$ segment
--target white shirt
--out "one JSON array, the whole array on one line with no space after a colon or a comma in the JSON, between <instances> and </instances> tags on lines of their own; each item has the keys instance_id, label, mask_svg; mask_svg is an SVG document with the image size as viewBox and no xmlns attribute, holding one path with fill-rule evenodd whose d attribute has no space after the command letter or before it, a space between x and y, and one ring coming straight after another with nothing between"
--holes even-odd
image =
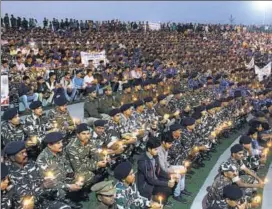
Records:
<instances>
[{"instance_id":1,"label":"white shirt","mask_svg":"<svg viewBox=\"0 0 272 209\"><path fill-rule=\"evenodd\" d=\"M27 69L23 63L19 64L17 61L16 64L17 70L23 72Z\"/></svg>"},{"instance_id":2,"label":"white shirt","mask_svg":"<svg viewBox=\"0 0 272 209\"><path fill-rule=\"evenodd\" d=\"M83 87L90 86L94 79L94 77L93 76L89 77L87 74L84 78L83 85Z\"/></svg>"}]
</instances>

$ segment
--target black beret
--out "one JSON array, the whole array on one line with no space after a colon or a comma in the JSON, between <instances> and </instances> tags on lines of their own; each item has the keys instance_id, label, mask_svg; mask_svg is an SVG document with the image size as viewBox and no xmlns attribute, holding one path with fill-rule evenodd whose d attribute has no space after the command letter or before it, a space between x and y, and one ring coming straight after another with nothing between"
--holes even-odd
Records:
<instances>
[{"instance_id":1,"label":"black beret","mask_svg":"<svg viewBox=\"0 0 272 209\"><path fill-rule=\"evenodd\" d=\"M242 96L241 91L238 90L234 92L234 98L237 98Z\"/></svg>"},{"instance_id":2,"label":"black beret","mask_svg":"<svg viewBox=\"0 0 272 209\"><path fill-rule=\"evenodd\" d=\"M265 114L261 111L259 111L255 113L254 116L257 117L265 117Z\"/></svg>"},{"instance_id":3,"label":"black beret","mask_svg":"<svg viewBox=\"0 0 272 209\"><path fill-rule=\"evenodd\" d=\"M174 124L169 127L171 133L172 132L173 132L182 128L183 127L179 124Z\"/></svg>"},{"instance_id":4,"label":"black beret","mask_svg":"<svg viewBox=\"0 0 272 209\"><path fill-rule=\"evenodd\" d=\"M251 144L252 143L252 139L248 136L246 135L242 135L240 138L239 143L242 144Z\"/></svg>"},{"instance_id":5,"label":"black beret","mask_svg":"<svg viewBox=\"0 0 272 209\"><path fill-rule=\"evenodd\" d=\"M175 141L175 140L171 135L167 134L163 137L162 138L163 143L164 142L171 143Z\"/></svg>"},{"instance_id":6,"label":"black beret","mask_svg":"<svg viewBox=\"0 0 272 209\"><path fill-rule=\"evenodd\" d=\"M198 74L197 72L193 72L191 75L191 78L195 78Z\"/></svg>"},{"instance_id":7,"label":"black beret","mask_svg":"<svg viewBox=\"0 0 272 209\"><path fill-rule=\"evenodd\" d=\"M10 120L14 118L18 113L18 112L17 108L10 108L6 110L3 115L3 120Z\"/></svg>"},{"instance_id":8,"label":"black beret","mask_svg":"<svg viewBox=\"0 0 272 209\"><path fill-rule=\"evenodd\" d=\"M193 118L196 120L200 119L202 116L201 112L199 110L198 112L194 112L192 115L192 119Z\"/></svg>"},{"instance_id":9,"label":"black beret","mask_svg":"<svg viewBox=\"0 0 272 209\"><path fill-rule=\"evenodd\" d=\"M168 74L167 73L166 78L169 79L173 78L172 74Z\"/></svg>"},{"instance_id":10,"label":"black beret","mask_svg":"<svg viewBox=\"0 0 272 209\"><path fill-rule=\"evenodd\" d=\"M132 104L125 104L120 107L120 111L123 112L129 109L130 107L131 109Z\"/></svg>"},{"instance_id":11,"label":"black beret","mask_svg":"<svg viewBox=\"0 0 272 209\"><path fill-rule=\"evenodd\" d=\"M234 185L228 185L223 188L223 197L227 199L229 199L235 201L236 201L242 198L243 196L243 192L238 186Z\"/></svg>"},{"instance_id":12,"label":"black beret","mask_svg":"<svg viewBox=\"0 0 272 209\"><path fill-rule=\"evenodd\" d=\"M206 110L209 110L215 108L214 103L210 103L212 104L209 104L206 106Z\"/></svg>"},{"instance_id":13,"label":"black beret","mask_svg":"<svg viewBox=\"0 0 272 209\"><path fill-rule=\"evenodd\" d=\"M1 163L1 180L5 179L8 175L9 174L8 167L3 163Z\"/></svg>"},{"instance_id":14,"label":"black beret","mask_svg":"<svg viewBox=\"0 0 272 209\"><path fill-rule=\"evenodd\" d=\"M159 138L157 137L150 137L146 144L146 148L154 149L160 147L161 146L161 142Z\"/></svg>"},{"instance_id":15,"label":"black beret","mask_svg":"<svg viewBox=\"0 0 272 209\"><path fill-rule=\"evenodd\" d=\"M208 75L207 80L212 80L213 79L210 75L209 77Z\"/></svg>"},{"instance_id":16,"label":"black beret","mask_svg":"<svg viewBox=\"0 0 272 209\"><path fill-rule=\"evenodd\" d=\"M216 100L213 105L215 106L213 107L220 107L221 106L221 102L217 100Z\"/></svg>"},{"instance_id":17,"label":"black beret","mask_svg":"<svg viewBox=\"0 0 272 209\"><path fill-rule=\"evenodd\" d=\"M143 86L145 86L150 85L150 81L148 80L147 80L143 82Z\"/></svg>"},{"instance_id":18,"label":"black beret","mask_svg":"<svg viewBox=\"0 0 272 209\"><path fill-rule=\"evenodd\" d=\"M182 123L184 127L185 126L190 126L194 124L195 123L195 119L190 117L188 117L184 119Z\"/></svg>"},{"instance_id":19,"label":"black beret","mask_svg":"<svg viewBox=\"0 0 272 209\"><path fill-rule=\"evenodd\" d=\"M76 133L80 133L84 131L88 131L89 129L88 125L86 123L82 123L78 125L76 131Z\"/></svg>"},{"instance_id":20,"label":"black beret","mask_svg":"<svg viewBox=\"0 0 272 209\"><path fill-rule=\"evenodd\" d=\"M207 108L203 105L198 106L194 107L194 112L201 112L205 110Z\"/></svg>"},{"instance_id":21,"label":"black beret","mask_svg":"<svg viewBox=\"0 0 272 209\"><path fill-rule=\"evenodd\" d=\"M22 150L25 149L25 142L23 141L14 141L7 143L7 144L4 149L4 153L7 155L15 155Z\"/></svg>"},{"instance_id":22,"label":"black beret","mask_svg":"<svg viewBox=\"0 0 272 209\"><path fill-rule=\"evenodd\" d=\"M177 89L174 89L173 92L174 96L175 95L182 93L181 90Z\"/></svg>"},{"instance_id":23,"label":"black beret","mask_svg":"<svg viewBox=\"0 0 272 209\"><path fill-rule=\"evenodd\" d=\"M128 176L132 169L132 166L130 162L126 161L124 162L123 162L116 166L116 168L114 170L114 177L118 180L120 181L124 179Z\"/></svg>"},{"instance_id":24,"label":"black beret","mask_svg":"<svg viewBox=\"0 0 272 209\"><path fill-rule=\"evenodd\" d=\"M87 88L86 89L86 93L94 93L92 92L96 91L96 86L92 86Z\"/></svg>"},{"instance_id":25,"label":"black beret","mask_svg":"<svg viewBox=\"0 0 272 209\"><path fill-rule=\"evenodd\" d=\"M164 100L167 96L165 95L159 95L157 98L158 101Z\"/></svg>"},{"instance_id":26,"label":"black beret","mask_svg":"<svg viewBox=\"0 0 272 209\"><path fill-rule=\"evenodd\" d=\"M237 153L241 151L243 151L243 146L239 144L236 144L232 146L230 150L232 154L233 153Z\"/></svg>"},{"instance_id":27,"label":"black beret","mask_svg":"<svg viewBox=\"0 0 272 209\"><path fill-rule=\"evenodd\" d=\"M130 86L128 83L125 83L122 85L123 89L124 90L131 87Z\"/></svg>"},{"instance_id":28,"label":"black beret","mask_svg":"<svg viewBox=\"0 0 272 209\"><path fill-rule=\"evenodd\" d=\"M256 127L250 127L247 133L247 135L252 135L259 132L258 131L256 128Z\"/></svg>"},{"instance_id":29,"label":"black beret","mask_svg":"<svg viewBox=\"0 0 272 209\"><path fill-rule=\"evenodd\" d=\"M141 79L136 79L134 83L134 86L138 86L141 85L142 81L141 83Z\"/></svg>"},{"instance_id":30,"label":"black beret","mask_svg":"<svg viewBox=\"0 0 272 209\"><path fill-rule=\"evenodd\" d=\"M109 112L109 116L113 117L114 116L119 113L120 113L120 109L118 108L114 109L113 109Z\"/></svg>"},{"instance_id":31,"label":"black beret","mask_svg":"<svg viewBox=\"0 0 272 209\"><path fill-rule=\"evenodd\" d=\"M67 100L65 97L66 96L61 95L57 95L55 99L54 98L54 103L58 106L62 106L67 104L68 101Z\"/></svg>"},{"instance_id":32,"label":"black beret","mask_svg":"<svg viewBox=\"0 0 272 209\"><path fill-rule=\"evenodd\" d=\"M94 126L97 127L104 127L104 125L108 122L105 120L97 120L94 122Z\"/></svg>"},{"instance_id":33,"label":"black beret","mask_svg":"<svg viewBox=\"0 0 272 209\"><path fill-rule=\"evenodd\" d=\"M146 102L152 102L153 101L152 97L146 97L145 99L144 97L144 102L148 103Z\"/></svg>"},{"instance_id":34,"label":"black beret","mask_svg":"<svg viewBox=\"0 0 272 209\"><path fill-rule=\"evenodd\" d=\"M267 109L268 108L272 105L272 102L267 102L266 105Z\"/></svg>"},{"instance_id":35,"label":"black beret","mask_svg":"<svg viewBox=\"0 0 272 209\"><path fill-rule=\"evenodd\" d=\"M78 70L77 69L76 74L82 73L82 70Z\"/></svg>"},{"instance_id":36,"label":"black beret","mask_svg":"<svg viewBox=\"0 0 272 209\"><path fill-rule=\"evenodd\" d=\"M30 109L34 110L35 109L40 108L38 107L42 107L42 102L38 101L35 101L33 102L29 105Z\"/></svg>"},{"instance_id":37,"label":"black beret","mask_svg":"<svg viewBox=\"0 0 272 209\"><path fill-rule=\"evenodd\" d=\"M63 137L62 133L58 132L51 132L49 133L48 133L45 137L43 141L47 144L51 143L53 144L57 142L62 140L64 136Z\"/></svg>"},{"instance_id":38,"label":"black beret","mask_svg":"<svg viewBox=\"0 0 272 209\"><path fill-rule=\"evenodd\" d=\"M133 105L134 105L134 108L136 108L145 104L144 103L142 100L138 100L136 101L135 101Z\"/></svg>"}]
</instances>

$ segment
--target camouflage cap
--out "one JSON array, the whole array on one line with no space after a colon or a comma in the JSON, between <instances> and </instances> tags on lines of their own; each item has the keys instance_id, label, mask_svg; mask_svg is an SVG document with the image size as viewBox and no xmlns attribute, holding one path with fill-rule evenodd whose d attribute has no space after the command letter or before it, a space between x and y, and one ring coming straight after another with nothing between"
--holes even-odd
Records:
<instances>
[{"instance_id":1,"label":"camouflage cap","mask_svg":"<svg viewBox=\"0 0 272 209\"><path fill-rule=\"evenodd\" d=\"M100 182L96 184L91 187L91 190L97 194L106 195L115 195L116 191L115 187L113 185L113 181L104 181Z\"/></svg>"},{"instance_id":2,"label":"camouflage cap","mask_svg":"<svg viewBox=\"0 0 272 209\"><path fill-rule=\"evenodd\" d=\"M237 171L237 167L232 164L228 162L223 162L225 163L222 163L219 169L220 172L226 172L230 171L234 172Z\"/></svg>"}]
</instances>

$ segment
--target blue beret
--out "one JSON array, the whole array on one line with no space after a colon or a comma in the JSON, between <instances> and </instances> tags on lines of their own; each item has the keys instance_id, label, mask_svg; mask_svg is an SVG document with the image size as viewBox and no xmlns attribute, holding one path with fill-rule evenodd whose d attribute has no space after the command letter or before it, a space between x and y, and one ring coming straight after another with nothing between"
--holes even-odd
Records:
<instances>
[{"instance_id":1,"label":"blue beret","mask_svg":"<svg viewBox=\"0 0 272 209\"><path fill-rule=\"evenodd\" d=\"M109 113L110 116L112 117L119 113L120 113L120 109L118 108L114 109L112 109Z\"/></svg>"},{"instance_id":2,"label":"blue beret","mask_svg":"<svg viewBox=\"0 0 272 209\"><path fill-rule=\"evenodd\" d=\"M183 121L183 126L190 126L194 124L195 123L195 119L194 118L188 117L189 118L185 118Z\"/></svg>"},{"instance_id":3,"label":"blue beret","mask_svg":"<svg viewBox=\"0 0 272 209\"><path fill-rule=\"evenodd\" d=\"M193 118L196 120L200 119L202 116L201 112L199 110L198 112L194 112L192 115L192 119Z\"/></svg>"},{"instance_id":4,"label":"blue beret","mask_svg":"<svg viewBox=\"0 0 272 209\"><path fill-rule=\"evenodd\" d=\"M54 98L54 103L58 106L62 106L66 105L68 101L67 100L64 95L57 95L55 99Z\"/></svg>"},{"instance_id":5,"label":"blue beret","mask_svg":"<svg viewBox=\"0 0 272 209\"><path fill-rule=\"evenodd\" d=\"M136 79L134 83L134 86L138 86L141 85L141 79Z\"/></svg>"},{"instance_id":6,"label":"blue beret","mask_svg":"<svg viewBox=\"0 0 272 209\"><path fill-rule=\"evenodd\" d=\"M248 136L246 135L242 135L240 138L239 143L242 144L251 144L252 143L252 139Z\"/></svg>"},{"instance_id":7,"label":"blue beret","mask_svg":"<svg viewBox=\"0 0 272 209\"><path fill-rule=\"evenodd\" d=\"M197 112L201 112L205 110L207 108L203 105L198 106L194 107L194 111Z\"/></svg>"},{"instance_id":8,"label":"blue beret","mask_svg":"<svg viewBox=\"0 0 272 209\"><path fill-rule=\"evenodd\" d=\"M182 93L181 90L177 89L174 89L173 92L174 96L175 95Z\"/></svg>"},{"instance_id":9,"label":"blue beret","mask_svg":"<svg viewBox=\"0 0 272 209\"><path fill-rule=\"evenodd\" d=\"M43 141L47 144L51 143L55 143L62 140L64 136L59 132L50 132L52 133L48 133L45 137Z\"/></svg>"},{"instance_id":10,"label":"blue beret","mask_svg":"<svg viewBox=\"0 0 272 209\"><path fill-rule=\"evenodd\" d=\"M3 120L10 120L14 118L18 113L18 112L17 108L10 108L6 110L3 115Z\"/></svg>"},{"instance_id":11,"label":"blue beret","mask_svg":"<svg viewBox=\"0 0 272 209\"><path fill-rule=\"evenodd\" d=\"M243 146L239 144L236 144L232 146L230 150L232 154L233 153L237 153L241 151L243 151Z\"/></svg>"},{"instance_id":12,"label":"blue beret","mask_svg":"<svg viewBox=\"0 0 272 209\"><path fill-rule=\"evenodd\" d=\"M22 150L25 149L25 142L23 141L14 141L7 143L7 144L4 149L4 153L7 155L15 155Z\"/></svg>"},{"instance_id":13,"label":"blue beret","mask_svg":"<svg viewBox=\"0 0 272 209\"><path fill-rule=\"evenodd\" d=\"M167 74L166 77L168 79L170 79L174 77L170 74Z\"/></svg>"},{"instance_id":14,"label":"blue beret","mask_svg":"<svg viewBox=\"0 0 272 209\"><path fill-rule=\"evenodd\" d=\"M148 80L147 80L143 82L143 86L145 86L150 85L150 81Z\"/></svg>"},{"instance_id":15,"label":"blue beret","mask_svg":"<svg viewBox=\"0 0 272 209\"><path fill-rule=\"evenodd\" d=\"M128 83L124 83L122 86L123 90L124 90L131 87L130 86Z\"/></svg>"},{"instance_id":16,"label":"blue beret","mask_svg":"<svg viewBox=\"0 0 272 209\"><path fill-rule=\"evenodd\" d=\"M78 70L77 69L76 74L82 73L82 70Z\"/></svg>"},{"instance_id":17,"label":"blue beret","mask_svg":"<svg viewBox=\"0 0 272 209\"><path fill-rule=\"evenodd\" d=\"M214 103L210 103L212 104L209 104L206 106L206 110L209 110L215 108Z\"/></svg>"},{"instance_id":18,"label":"blue beret","mask_svg":"<svg viewBox=\"0 0 272 209\"><path fill-rule=\"evenodd\" d=\"M116 166L116 168L114 170L114 177L118 180L120 181L126 178L129 174L132 169L132 166L130 162L126 161L124 162L123 162Z\"/></svg>"},{"instance_id":19,"label":"blue beret","mask_svg":"<svg viewBox=\"0 0 272 209\"><path fill-rule=\"evenodd\" d=\"M157 81L158 83L163 82L163 79L162 78L158 78Z\"/></svg>"},{"instance_id":20,"label":"blue beret","mask_svg":"<svg viewBox=\"0 0 272 209\"><path fill-rule=\"evenodd\" d=\"M129 109L130 107L131 109L132 104L125 104L120 107L120 111L123 112Z\"/></svg>"},{"instance_id":21,"label":"blue beret","mask_svg":"<svg viewBox=\"0 0 272 209\"><path fill-rule=\"evenodd\" d=\"M5 179L6 177L7 175L8 177L9 172L8 171L8 167L3 163L1 163L1 180Z\"/></svg>"},{"instance_id":22,"label":"blue beret","mask_svg":"<svg viewBox=\"0 0 272 209\"><path fill-rule=\"evenodd\" d=\"M87 88L86 89L86 93L94 93L92 92L96 91L96 86L92 86Z\"/></svg>"},{"instance_id":23,"label":"blue beret","mask_svg":"<svg viewBox=\"0 0 272 209\"><path fill-rule=\"evenodd\" d=\"M97 120L94 122L94 126L97 127L104 127L104 125L108 122L105 120Z\"/></svg>"},{"instance_id":24,"label":"blue beret","mask_svg":"<svg viewBox=\"0 0 272 209\"><path fill-rule=\"evenodd\" d=\"M153 101L152 97L146 97L145 99L144 97L144 102L147 102L145 103Z\"/></svg>"},{"instance_id":25,"label":"blue beret","mask_svg":"<svg viewBox=\"0 0 272 209\"><path fill-rule=\"evenodd\" d=\"M242 198L243 196L243 191L236 185L228 185L223 188L223 198L226 198L231 200L236 201Z\"/></svg>"},{"instance_id":26,"label":"blue beret","mask_svg":"<svg viewBox=\"0 0 272 209\"><path fill-rule=\"evenodd\" d=\"M157 97L158 101L164 100L167 96L165 95L160 95Z\"/></svg>"},{"instance_id":27,"label":"blue beret","mask_svg":"<svg viewBox=\"0 0 272 209\"><path fill-rule=\"evenodd\" d=\"M216 100L214 103L214 107L220 107L221 105L221 101Z\"/></svg>"},{"instance_id":28,"label":"blue beret","mask_svg":"<svg viewBox=\"0 0 272 209\"><path fill-rule=\"evenodd\" d=\"M169 127L170 128L170 132L173 132L178 130L182 128L183 127L179 124L174 124Z\"/></svg>"},{"instance_id":29,"label":"blue beret","mask_svg":"<svg viewBox=\"0 0 272 209\"><path fill-rule=\"evenodd\" d=\"M237 90L234 92L234 98L238 98L242 96L242 95L241 91Z\"/></svg>"},{"instance_id":30,"label":"blue beret","mask_svg":"<svg viewBox=\"0 0 272 209\"><path fill-rule=\"evenodd\" d=\"M144 103L142 100L137 100L139 101L134 102L134 108L136 108L145 104Z\"/></svg>"},{"instance_id":31,"label":"blue beret","mask_svg":"<svg viewBox=\"0 0 272 209\"><path fill-rule=\"evenodd\" d=\"M76 131L76 133L80 133L84 131L89 131L90 130L87 124L86 123L82 123L78 125Z\"/></svg>"},{"instance_id":32,"label":"blue beret","mask_svg":"<svg viewBox=\"0 0 272 209\"><path fill-rule=\"evenodd\" d=\"M42 102L38 101L34 101L29 105L30 109L32 109L33 110L38 108L41 107L42 107Z\"/></svg>"}]
</instances>

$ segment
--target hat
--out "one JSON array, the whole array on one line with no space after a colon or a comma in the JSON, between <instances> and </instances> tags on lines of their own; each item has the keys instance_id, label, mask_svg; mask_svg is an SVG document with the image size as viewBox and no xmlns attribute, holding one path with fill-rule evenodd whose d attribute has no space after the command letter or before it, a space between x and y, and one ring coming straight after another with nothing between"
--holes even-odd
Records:
<instances>
[{"instance_id":1,"label":"hat","mask_svg":"<svg viewBox=\"0 0 272 209\"><path fill-rule=\"evenodd\" d=\"M103 181L98 183L97 183L91 187L91 190L97 194L106 195L115 195L116 191L116 190L113 185L113 181Z\"/></svg>"},{"instance_id":2,"label":"hat","mask_svg":"<svg viewBox=\"0 0 272 209\"><path fill-rule=\"evenodd\" d=\"M109 112L109 116L113 117L117 114L120 113L120 109L118 108L114 109L113 109Z\"/></svg>"},{"instance_id":3,"label":"hat","mask_svg":"<svg viewBox=\"0 0 272 209\"><path fill-rule=\"evenodd\" d=\"M252 140L249 136L243 135L240 137L239 143L242 144L251 144L252 142Z\"/></svg>"},{"instance_id":4,"label":"hat","mask_svg":"<svg viewBox=\"0 0 272 209\"><path fill-rule=\"evenodd\" d=\"M134 102L134 108L136 108L145 104L144 103L142 100L137 100L139 101Z\"/></svg>"},{"instance_id":5,"label":"hat","mask_svg":"<svg viewBox=\"0 0 272 209\"><path fill-rule=\"evenodd\" d=\"M181 90L177 89L174 89L172 93L175 95L182 93Z\"/></svg>"},{"instance_id":6,"label":"hat","mask_svg":"<svg viewBox=\"0 0 272 209\"><path fill-rule=\"evenodd\" d=\"M223 188L223 197L227 199L229 199L235 201L236 201L242 198L243 196L243 192L238 186L234 185L228 185Z\"/></svg>"},{"instance_id":7,"label":"hat","mask_svg":"<svg viewBox=\"0 0 272 209\"><path fill-rule=\"evenodd\" d=\"M258 131L256 128L256 127L250 127L247 133L247 135L252 135L259 132Z\"/></svg>"},{"instance_id":8,"label":"hat","mask_svg":"<svg viewBox=\"0 0 272 209\"><path fill-rule=\"evenodd\" d=\"M57 95L54 100L54 103L58 106L62 106L66 105L68 101L67 100L64 96L61 95Z\"/></svg>"},{"instance_id":9,"label":"hat","mask_svg":"<svg viewBox=\"0 0 272 209\"><path fill-rule=\"evenodd\" d=\"M160 147L161 145L160 139L156 137L150 137L146 144L146 148L154 149Z\"/></svg>"},{"instance_id":10,"label":"hat","mask_svg":"<svg viewBox=\"0 0 272 209\"><path fill-rule=\"evenodd\" d=\"M141 84L141 79L136 79L134 83L134 86L140 86Z\"/></svg>"},{"instance_id":11,"label":"hat","mask_svg":"<svg viewBox=\"0 0 272 209\"><path fill-rule=\"evenodd\" d=\"M226 172L230 171L234 172L237 171L237 167L232 164L228 162L223 162L225 163L222 163L219 169L220 172Z\"/></svg>"},{"instance_id":12,"label":"hat","mask_svg":"<svg viewBox=\"0 0 272 209\"><path fill-rule=\"evenodd\" d=\"M25 142L23 141L14 141L7 143L7 144L4 149L4 153L7 155L15 155L22 150L25 149Z\"/></svg>"},{"instance_id":13,"label":"hat","mask_svg":"<svg viewBox=\"0 0 272 209\"><path fill-rule=\"evenodd\" d=\"M179 124L175 124L171 125L169 129L170 129L170 132L173 132L178 130L182 128L183 127Z\"/></svg>"},{"instance_id":14,"label":"hat","mask_svg":"<svg viewBox=\"0 0 272 209\"><path fill-rule=\"evenodd\" d=\"M129 109L129 107L130 109L132 105L130 104L125 104L120 107L120 111L123 112Z\"/></svg>"},{"instance_id":15,"label":"hat","mask_svg":"<svg viewBox=\"0 0 272 209\"><path fill-rule=\"evenodd\" d=\"M124 90L131 87L130 86L128 83L124 83L122 86L123 90Z\"/></svg>"},{"instance_id":16,"label":"hat","mask_svg":"<svg viewBox=\"0 0 272 209\"><path fill-rule=\"evenodd\" d=\"M159 95L157 98L158 102L165 99L167 96L165 95Z\"/></svg>"},{"instance_id":17,"label":"hat","mask_svg":"<svg viewBox=\"0 0 272 209\"><path fill-rule=\"evenodd\" d=\"M18 112L17 108L10 108L6 110L3 115L3 120L7 120L6 121L13 119L18 113Z\"/></svg>"},{"instance_id":18,"label":"hat","mask_svg":"<svg viewBox=\"0 0 272 209\"><path fill-rule=\"evenodd\" d=\"M192 119L193 118L196 120L200 119L202 116L201 112L199 110L198 112L194 112L192 115Z\"/></svg>"},{"instance_id":19,"label":"hat","mask_svg":"<svg viewBox=\"0 0 272 209\"><path fill-rule=\"evenodd\" d=\"M96 91L96 86L92 86L87 88L86 89L86 93L94 93L92 92Z\"/></svg>"},{"instance_id":20,"label":"hat","mask_svg":"<svg viewBox=\"0 0 272 209\"><path fill-rule=\"evenodd\" d=\"M237 153L241 151L243 151L243 146L239 144L236 144L232 146L230 150L232 154L233 153Z\"/></svg>"},{"instance_id":21,"label":"hat","mask_svg":"<svg viewBox=\"0 0 272 209\"><path fill-rule=\"evenodd\" d=\"M167 74L166 77L168 79L170 79L174 77L170 74Z\"/></svg>"},{"instance_id":22,"label":"hat","mask_svg":"<svg viewBox=\"0 0 272 209\"><path fill-rule=\"evenodd\" d=\"M144 102L147 103L148 102L152 102L153 101L152 97L146 97L145 99L144 97Z\"/></svg>"},{"instance_id":23,"label":"hat","mask_svg":"<svg viewBox=\"0 0 272 209\"><path fill-rule=\"evenodd\" d=\"M210 103L212 104L208 104L206 107L206 110L210 110L214 108L215 108L214 103Z\"/></svg>"},{"instance_id":24,"label":"hat","mask_svg":"<svg viewBox=\"0 0 272 209\"><path fill-rule=\"evenodd\" d=\"M185 126L190 126L194 124L195 123L195 119L190 117L188 117L184 119L182 123L184 127Z\"/></svg>"},{"instance_id":25,"label":"hat","mask_svg":"<svg viewBox=\"0 0 272 209\"><path fill-rule=\"evenodd\" d=\"M8 168L4 163L1 163L1 180L5 179L6 177L6 175L7 177L9 173Z\"/></svg>"},{"instance_id":26,"label":"hat","mask_svg":"<svg viewBox=\"0 0 272 209\"><path fill-rule=\"evenodd\" d=\"M150 81L148 80L147 80L143 82L143 86L145 86L150 85Z\"/></svg>"},{"instance_id":27,"label":"hat","mask_svg":"<svg viewBox=\"0 0 272 209\"><path fill-rule=\"evenodd\" d=\"M53 144L57 142L62 140L64 136L59 132L52 132L48 133L45 137L43 141L47 144L53 143L51 144Z\"/></svg>"},{"instance_id":28,"label":"hat","mask_svg":"<svg viewBox=\"0 0 272 209\"><path fill-rule=\"evenodd\" d=\"M217 100L213 103L214 107L220 107L221 106L221 102Z\"/></svg>"},{"instance_id":29,"label":"hat","mask_svg":"<svg viewBox=\"0 0 272 209\"><path fill-rule=\"evenodd\" d=\"M104 125L108 122L105 120L97 120L94 122L94 126L97 127L104 127Z\"/></svg>"},{"instance_id":30,"label":"hat","mask_svg":"<svg viewBox=\"0 0 272 209\"><path fill-rule=\"evenodd\" d=\"M120 181L126 178L129 174L132 169L132 166L130 162L126 161L124 162L123 162L116 166L116 168L114 170L114 177L118 180Z\"/></svg>"},{"instance_id":31,"label":"hat","mask_svg":"<svg viewBox=\"0 0 272 209\"><path fill-rule=\"evenodd\" d=\"M203 105L198 106L194 107L194 112L201 112L205 110L207 108Z\"/></svg>"},{"instance_id":32,"label":"hat","mask_svg":"<svg viewBox=\"0 0 272 209\"><path fill-rule=\"evenodd\" d=\"M241 91L237 90L234 92L234 98L237 98L242 96Z\"/></svg>"},{"instance_id":33,"label":"hat","mask_svg":"<svg viewBox=\"0 0 272 209\"><path fill-rule=\"evenodd\" d=\"M163 137L162 138L163 143L164 142L171 143L175 141L175 139L171 136L168 134Z\"/></svg>"},{"instance_id":34,"label":"hat","mask_svg":"<svg viewBox=\"0 0 272 209\"><path fill-rule=\"evenodd\" d=\"M107 85L109 86L104 87L104 91L109 90L111 91L112 90L111 86Z\"/></svg>"},{"instance_id":35,"label":"hat","mask_svg":"<svg viewBox=\"0 0 272 209\"><path fill-rule=\"evenodd\" d=\"M82 123L78 125L76 131L76 133L80 133L84 131L89 131L89 128L87 124L86 123Z\"/></svg>"},{"instance_id":36,"label":"hat","mask_svg":"<svg viewBox=\"0 0 272 209\"><path fill-rule=\"evenodd\" d=\"M30 109L32 109L33 110L38 108L41 107L42 107L42 102L38 101L34 101L29 105Z\"/></svg>"}]
</instances>

